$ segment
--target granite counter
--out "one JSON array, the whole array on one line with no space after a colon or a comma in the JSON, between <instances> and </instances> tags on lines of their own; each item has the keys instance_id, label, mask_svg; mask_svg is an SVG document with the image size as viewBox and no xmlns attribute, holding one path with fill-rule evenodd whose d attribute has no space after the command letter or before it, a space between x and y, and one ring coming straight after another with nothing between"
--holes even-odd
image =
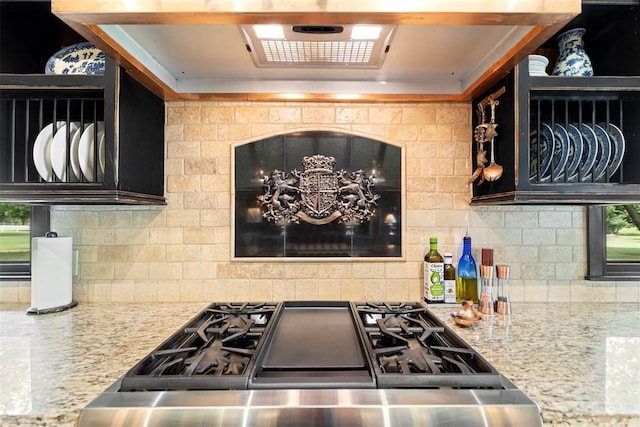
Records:
<instances>
[{"instance_id":1,"label":"granite counter","mask_svg":"<svg viewBox=\"0 0 640 427\"><path fill-rule=\"evenodd\" d=\"M545 424L563 426L595 426L602 425L640 427L640 304L550 304L514 303L512 316L487 316L473 328L461 328L448 317L458 306L432 306L434 312L508 378L540 405ZM43 315L25 315L26 306L0 303L0 426L74 426L81 409L207 304L203 303L166 303L162 304L81 304L68 311Z\"/></svg>"},{"instance_id":2,"label":"granite counter","mask_svg":"<svg viewBox=\"0 0 640 427\"><path fill-rule=\"evenodd\" d=\"M449 317L451 312L458 309L434 308L441 318L449 323L457 333L540 406L545 425L572 426L640 426L640 304L565 304L541 304L523 303L513 305L513 314L509 316L494 315L485 317L472 328L463 328L454 324Z\"/></svg>"}]
</instances>

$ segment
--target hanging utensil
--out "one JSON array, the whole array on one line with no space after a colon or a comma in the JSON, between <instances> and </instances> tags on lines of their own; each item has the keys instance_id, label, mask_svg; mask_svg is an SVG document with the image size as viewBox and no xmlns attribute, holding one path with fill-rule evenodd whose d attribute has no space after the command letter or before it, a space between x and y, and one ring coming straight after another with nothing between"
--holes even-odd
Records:
<instances>
[{"instance_id":1,"label":"hanging utensil","mask_svg":"<svg viewBox=\"0 0 640 427\"><path fill-rule=\"evenodd\" d=\"M486 152L483 148L483 143L478 143L476 158L476 165L477 165L476 169L468 181L469 184L473 183L476 179L480 178L479 185L484 181L483 174L484 166L487 161L486 156Z\"/></svg>"},{"instance_id":2,"label":"hanging utensil","mask_svg":"<svg viewBox=\"0 0 640 427\"><path fill-rule=\"evenodd\" d=\"M483 176L485 180L490 181L494 181L498 179L502 176L503 171L503 167L495 162L494 157L494 140L492 137L491 142L490 154L491 158L490 163L483 171Z\"/></svg>"},{"instance_id":3,"label":"hanging utensil","mask_svg":"<svg viewBox=\"0 0 640 427\"><path fill-rule=\"evenodd\" d=\"M474 140L479 143L487 142L489 139L487 136L487 130L490 124L486 122L485 112L483 106L479 104L477 112L478 116L478 123L474 130Z\"/></svg>"},{"instance_id":4,"label":"hanging utensil","mask_svg":"<svg viewBox=\"0 0 640 427\"><path fill-rule=\"evenodd\" d=\"M470 184L479 179L478 186L484 182L483 173L484 168L487 161L486 156L486 152L484 149L484 142L488 141L487 136L487 129L489 125L486 121L484 106L483 104L478 104L477 112L479 124L474 128L474 139L477 145L476 152L476 168L475 170L467 182Z\"/></svg>"},{"instance_id":5,"label":"hanging utensil","mask_svg":"<svg viewBox=\"0 0 640 427\"><path fill-rule=\"evenodd\" d=\"M498 179L502 176L503 171L503 167L495 162L494 149L494 139L497 134L496 130L497 126L495 122L495 107L500 103L496 100L492 100L490 103L491 111L491 119L490 124L494 126L491 127L491 132L490 141L491 145L490 150L490 164L484 168L483 172L483 176L485 180L490 181L494 181Z\"/></svg>"}]
</instances>

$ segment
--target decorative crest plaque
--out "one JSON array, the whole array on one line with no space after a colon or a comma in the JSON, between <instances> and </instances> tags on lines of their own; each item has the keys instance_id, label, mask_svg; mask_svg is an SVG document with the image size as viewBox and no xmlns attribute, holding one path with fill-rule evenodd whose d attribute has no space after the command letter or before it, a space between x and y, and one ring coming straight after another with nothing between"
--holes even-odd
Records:
<instances>
[{"instance_id":1,"label":"decorative crest plaque","mask_svg":"<svg viewBox=\"0 0 640 427\"><path fill-rule=\"evenodd\" d=\"M302 221L317 225L327 224L335 221L339 223L352 224L368 222L375 213L376 201L381 197L373 192L373 177L369 177L361 170L350 172L344 170L334 171L335 158L318 154L311 156L305 156L301 162L304 168L302 172L295 169L288 174L282 171L274 170L267 176L263 176L265 193L257 197L262 202L263 216L268 222L285 223L298 223Z\"/></svg>"}]
</instances>

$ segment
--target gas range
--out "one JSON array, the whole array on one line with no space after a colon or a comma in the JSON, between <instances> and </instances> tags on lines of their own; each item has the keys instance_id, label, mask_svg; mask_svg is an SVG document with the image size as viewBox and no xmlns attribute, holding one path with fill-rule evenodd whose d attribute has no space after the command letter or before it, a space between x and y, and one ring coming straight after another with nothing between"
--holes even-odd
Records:
<instances>
[{"instance_id":1,"label":"gas range","mask_svg":"<svg viewBox=\"0 0 640 427\"><path fill-rule=\"evenodd\" d=\"M312 302L211 303L139 362L81 412L79 426L124 425L174 425L177 419L196 423L201 419L216 425L398 425L428 425L453 417L462 425L542 425L538 406L440 320L421 302ZM310 424L310 419L321 420Z\"/></svg>"}]
</instances>

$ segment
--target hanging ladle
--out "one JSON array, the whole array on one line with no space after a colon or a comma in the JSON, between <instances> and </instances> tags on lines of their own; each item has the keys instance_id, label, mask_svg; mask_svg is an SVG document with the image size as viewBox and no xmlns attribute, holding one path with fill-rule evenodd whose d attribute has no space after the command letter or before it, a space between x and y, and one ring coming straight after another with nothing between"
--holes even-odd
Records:
<instances>
[{"instance_id":1,"label":"hanging ladle","mask_svg":"<svg viewBox=\"0 0 640 427\"><path fill-rule=\"evenodd\" d=\"M495 108L498 104L498 100L493 100L490 102L491 112L491 118L490 122L493 126L493 130L490 141L491 142L490 153L490 164L484 168L483 172L483 176L486 181L494 181L498 179L502 176L503 171L503 167L495 162L494 153L494 139L497 134L494 128L498 126L495 123Z\"/></svg>"}]
</instances>

